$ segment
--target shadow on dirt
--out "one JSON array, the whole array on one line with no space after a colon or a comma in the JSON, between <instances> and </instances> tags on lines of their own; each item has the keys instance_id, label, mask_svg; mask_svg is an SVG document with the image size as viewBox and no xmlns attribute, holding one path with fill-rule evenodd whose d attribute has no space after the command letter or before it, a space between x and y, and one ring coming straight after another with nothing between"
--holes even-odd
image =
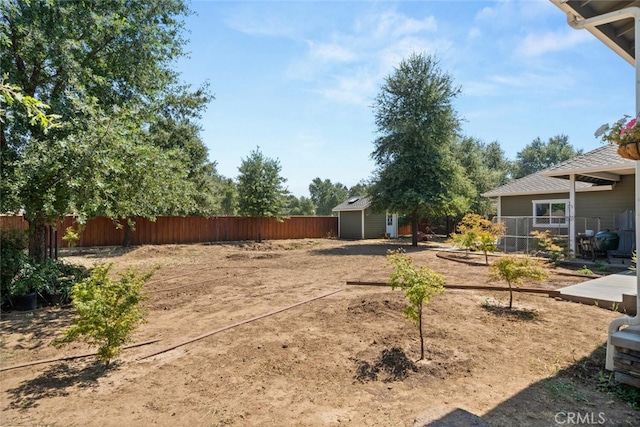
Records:
<instances>
[{"instance_id":1,"label":"shadow on dirt","mask_svg":"<svg viewBox=\"0 0 640 427\"><path fill-rule=\"evenodd\" d=\"M633 426L640 425L640 391L631 387L615 383L610 372L605 370L606 345L601 345L590 355L577 361L572 365L559 371L553 376L532 384L528 387L504 401L484 414L481 418L493 426L513 426L515 414L520 425L569 425L572 418L578 418L578 413L583 420L580 424L591 424L613 426Z\"/></svg>"},{"instance_id":2,"label":"shadow on dirt","mask_svg":"<svg viewBox=\"0 0 640 427\"><path fill-rule=\"evenodd\" d=\"M493 304L482 304L481 307L486 311L494 315L512 320L529 321L534 321L538 320L539 315L537 311L532 309L520 308L511 308L504 306Z\"/></svg>"},{"instance_id":3,"label":"shadow on dirt","mask_svg":"<svg viewBox=\"0 0 640 427\"><path fill-rule=\"evenodd\" d=\"M311 253L318 255L336 255L340 256L347 255L375 255L386 256L389 250L394 251L401 248L407 253L413 253L437 249L441 248L438 246L420 242L417 247L412 247L410 241L405 242L394 240L389 240L388 243L354 244L346 240L344 246L329 248L312 250Z\"/></svg>"},{"instance_id":4,"label":"shadow on dirt","mask_svg":"<svg viewBox=\"0 0 640 427\"><path fill-rule=\"evenodd\" d=\"M4 313L0 322L0 327L5 337L11 334L19 335L18 343L14 347L10 348L5 340L0 340L0 351L6 356L8 352L19 350L34 350L41 347L48 346L56 332L70 325L74 315L72 311L67 309L57 309L53 308L39 310L35 312L21 312L17 311L8 313Z\"/></svg>"},{"instance_id":5,"label":"shadow on dirt","mask_svg":"<svg viewBox=\"0 0 640 427\"><path fill-rule=\"evenodd\" d=\"M5 390L9 397L8 407L15 409L24 409L36 407L41 399L70 395L74 391L70 390L75 387L83 388L96 386L99 378L103 376L108 372L105 368L103 363L95 361L89 365L82 364L78 366L79 362L71 363L61 363L49 368L33 379L24 382L16 388Z\"/></svg>"},{"instance_id":6,"label":"shadow on dirt","mask_svg":"<svg viewBox=\"0 0 640 427\"><path fill-rule=\"evenodd\" d=\"M408 377L409 372L417 372L418 368L405 354L400 348L395 347L391 349L384 349L379 357L373 364L364 360L352 359L356 365L356 370L355 379L361 382L374 381L380 379L384 382L389 382L402 380Z\"/></svg>"},{"instance_id":7,"label":"shadow on dirt","mask_svg":"<svg viewBox=\"0 0 640 427\"><path fill-rule=\"evenodd\" d=\"M131 246L127 247L119 246L106 246L102 247L87 247L65 248L61 248L59 251L59 258L74 256L84 257L90 259L116 258L138 249L143 246Z\"/></svg>"}]
</instances>

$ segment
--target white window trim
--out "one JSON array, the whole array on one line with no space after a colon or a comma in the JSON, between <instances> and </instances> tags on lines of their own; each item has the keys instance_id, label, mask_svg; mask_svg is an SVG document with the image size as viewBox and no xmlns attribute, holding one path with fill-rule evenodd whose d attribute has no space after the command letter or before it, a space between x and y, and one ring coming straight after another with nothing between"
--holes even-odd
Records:
<instances>
[{"instance_id":1,"label":"white window trim","mask_svg":"<svg viewBox=\"0 0 640 427\"><path fill-rule=\"evenodd\" d=\"M569 215L567 215L568 210L570 205L570 199L543 199L539 200L532 200L532 206L533 226L540 228L565 228L569 226ZM564 222L560 223L538 223L538 218L539 218L536 214L536 204L557 204L560 203L565 203L565 213ZM555 218L561 218L560 216Z\"/></svg>"}]
</instances>

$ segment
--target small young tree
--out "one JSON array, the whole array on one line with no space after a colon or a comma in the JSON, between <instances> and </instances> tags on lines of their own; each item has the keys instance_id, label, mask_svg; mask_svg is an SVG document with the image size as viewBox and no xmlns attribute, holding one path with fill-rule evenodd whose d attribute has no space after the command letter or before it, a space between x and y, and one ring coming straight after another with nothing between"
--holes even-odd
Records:
<instances>
[{"instance_id":1,"label":"small young tree","mask_svg":"<svg viewBox=\"0 0 640 427\"><path fill-rule=\"evenodd\" d=\"M392 274L388 283L394 290L399 287L404 293L410 304L403 310L406 318L413 321L419 332L421 348L420 357L419 361L424 359L423 316L423 306L435 295L444 292L444 287L445 281L442 276L427 268L422 266L416 268L413 264L412 260L400 251L390 251L387 256L388 260L395 270Z\"/></svg>"},{"instance_id":2,"label":"small young tree","mask_svg":"<svg viewBox=\"0 0 640 427\"><path fill-rule=\"evenodd\" d=\"M152 276L152 272L141 274L132 269L120 274L120 279L116 281L107 275L114 264L110 264L106 266L99 266L94 268L90 277L75 285L72 291L72 304L78 313L72 325L63 332L63 337L54 341L53 345L60 346L75 341L83 341L91 345L100 345L97 358L109 366L111 360L119 355L122 347L130 338L135 329L144 319L145 313L139 305L145 297L142 289L145 282Z\"/></svg>"},{"instance_id":3,"label":"small young tree","mask_svg":"<svg viewBox=\"0 0 640 427\"><path fill-rule=\"evenodd\" d=\"M488 257L488 253L494 253L497 247L496 242L498 238L504 231L504 225L501 223L495 223L477 214L470 213L466 215L457 226L457 233L453 233L450 240L455 244L463 248L468 252L469 249L479 249L485 254L485 263L489 266Z\"/></svg>"},{"instance_id":4,"label":"small young tree","mask_svg":"<svg viewBox=\"0 0 640 427\"><path fill-rule=\"evenodd\" d=\"M539 281L543 281L547 278L547 274L539 262L531 258L525 257L518 257L510 255L502 257L494 262L491 267L492 273L490 277L490 281L496 281L503 280L508 282L510 298L509 303L509 309L512 309L513 294L512 285L519 286L523 284L523 279L527 278Z\"/></svg>"},{"instance_id":5,"label":"small young tree","mask_svg":"<svg viewBox=\"0 0 640 427\"><path fill-rule=\"evenodd\" d=\"M538 254L548 254L553 262L557 263L564 258L566 251L566 242L562 245L564 239L553 236L551 230L539 231L536 230L530 233L534 238L537 246Z\"/></svg>"}]
</instances>

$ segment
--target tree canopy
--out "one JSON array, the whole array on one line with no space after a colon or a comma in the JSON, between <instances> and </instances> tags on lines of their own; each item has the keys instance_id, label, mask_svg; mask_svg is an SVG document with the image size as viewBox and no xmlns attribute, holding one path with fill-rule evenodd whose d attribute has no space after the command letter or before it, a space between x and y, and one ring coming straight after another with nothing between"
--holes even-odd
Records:
<instances>
[{"instance_id":1,"label":"tree canopy","mask_svg":"<svg viewBox=\"0 0 640 427\"><path fill-rule=\"evenodd\" d=\"M413 244L417 246L417 222L419 214L444 216L462 213L468 209L468 199L473 190L468 179L464 176L463 169L452 153L454 143L460 127L460 122L452 103L453 99L460 93L460 89L454 85L451 76L440 70L437 60L432 56L414 54L402 61L392 74L386 78L374 103L375 122L379 136L374 143L375 148L372 154L377 166L371 189L374 210L411 214L413 227Z\"/></svg>"},{"instance_id":2,"label":"tree canopy","mask_svg":"<svg viewBox=\"0 0 640 427\"><path fill-rule=\"evenodd\" d=\"M481 215L490 215L494 210L490 201L486 198L481 196L483 193L508 182L508 178L510 170L510 162L505 158L504 153L497 142L486 144L474 138L465 137L457 142L454 151L456 157L462 166L473 187L470 202L470 210Z\"/></svg>"},{"instance_id":3,"label":"tree canopy","mask_svg":"<svg viewBox=\"0 0 640 427\"><path fill-rule=\"evenodd\" d=\"M238 193L238 210L240 215L260 218L267 217L280 217L284 215L287 191L283 184L287 181L280 175L281 167L278 160L265 157L258 147L246 158L242 160L241 164L238 168L239 172L237 189ZM261 220L259 224L257 241L261 242Z\"/></svg>"},{"instance_id":4,"label":"tree canopy","mask_svg":"<svg viewBox=\"0 0 640 427\"><path fill-rule=\"evenodd\" d=\"M332 215L332 209L347 199L348 193L347 187L339 182L333 183L328 179L323 180L318 177L316 177L309 186L309 190L311 201L315 204L317 215Z\"/></svg>"},{"instance_id":5,"label":"tree canopy","mask_svg":"<svg viewBox=\"0 0 640 427\"><path fill-rule=\"evenodd\" d=\"M5 212L23 209L30 224L30 254L38 260L44 257L43 227L46 222L70 213L85 217L98 214L124 218L134 214L152 218L156 215L207 206L207 200L197 198L207 187L216 167L206 161L206 150L197 135L199 130L192 122L211 98L206 86L193 91L179 83L179 76L171 67L182 54L184 45L182 17L190 13L183 0L152 0L141 2L70 1L66 2L6 0L0 3L0 67L7 75L4 84L23 95L39 101L36 117L42 117L42 106L47 105L50 113L56 115L58 127L46 129L33 122L34 112L5 100L0 108L7 119L0 121L1 181L0 209Z\"/></svg>"},{"instance_id":6,"label":"tree canopy","mask_svg":"<svg viewBox=\"0 0 640 427\"><path fill-rule=\"evenodd\" d=\"M545 143L538 137L519 152L517 153L516 158L513 164L513 178L517 179L542 170L578 155L582 154L583 150L577 150L570 144L566 135L558 135L551 138Z\"/></svg>"}]
</instances>

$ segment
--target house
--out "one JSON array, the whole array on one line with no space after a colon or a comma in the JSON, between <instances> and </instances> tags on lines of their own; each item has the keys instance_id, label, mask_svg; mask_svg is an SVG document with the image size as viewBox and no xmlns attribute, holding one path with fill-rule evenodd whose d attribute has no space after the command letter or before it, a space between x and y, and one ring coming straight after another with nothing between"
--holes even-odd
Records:
<instances>
[{"instance_id":1,"label":"house","mask_svg":"<svg viewBox=\"0 0 640 427\"><path fill-rule=\"evenodd\" d=\"M350 198L331 210L338 213L338 237L346 239L368 239L381 238L385 236L396 238L398 235L398 215L373 212L370 207L371 201L369 197L358 196Z\"/></svg>"},{"instance_id":2,"label":"house","mask_svg":"<svg viewBox=\"0 0 640 427\"><path fill-rule=\"evenodd\" d=\"M635 205L635 162L620 157L617 153L617 146L605 145L594 150L560 163L545 170L532 174L486 192L483 196L496 199L498 218L507 224L507 235L521 235L523 231L528 232L549 229L568 236L570 248L576 252L576 237L589 231L611 230L621 233L621 251L627 256L635 246L634 236L635 224L633 212ZM530 219L517 232L509 224L508 218L526 218Z\"/></svg>"}]
</instances>

